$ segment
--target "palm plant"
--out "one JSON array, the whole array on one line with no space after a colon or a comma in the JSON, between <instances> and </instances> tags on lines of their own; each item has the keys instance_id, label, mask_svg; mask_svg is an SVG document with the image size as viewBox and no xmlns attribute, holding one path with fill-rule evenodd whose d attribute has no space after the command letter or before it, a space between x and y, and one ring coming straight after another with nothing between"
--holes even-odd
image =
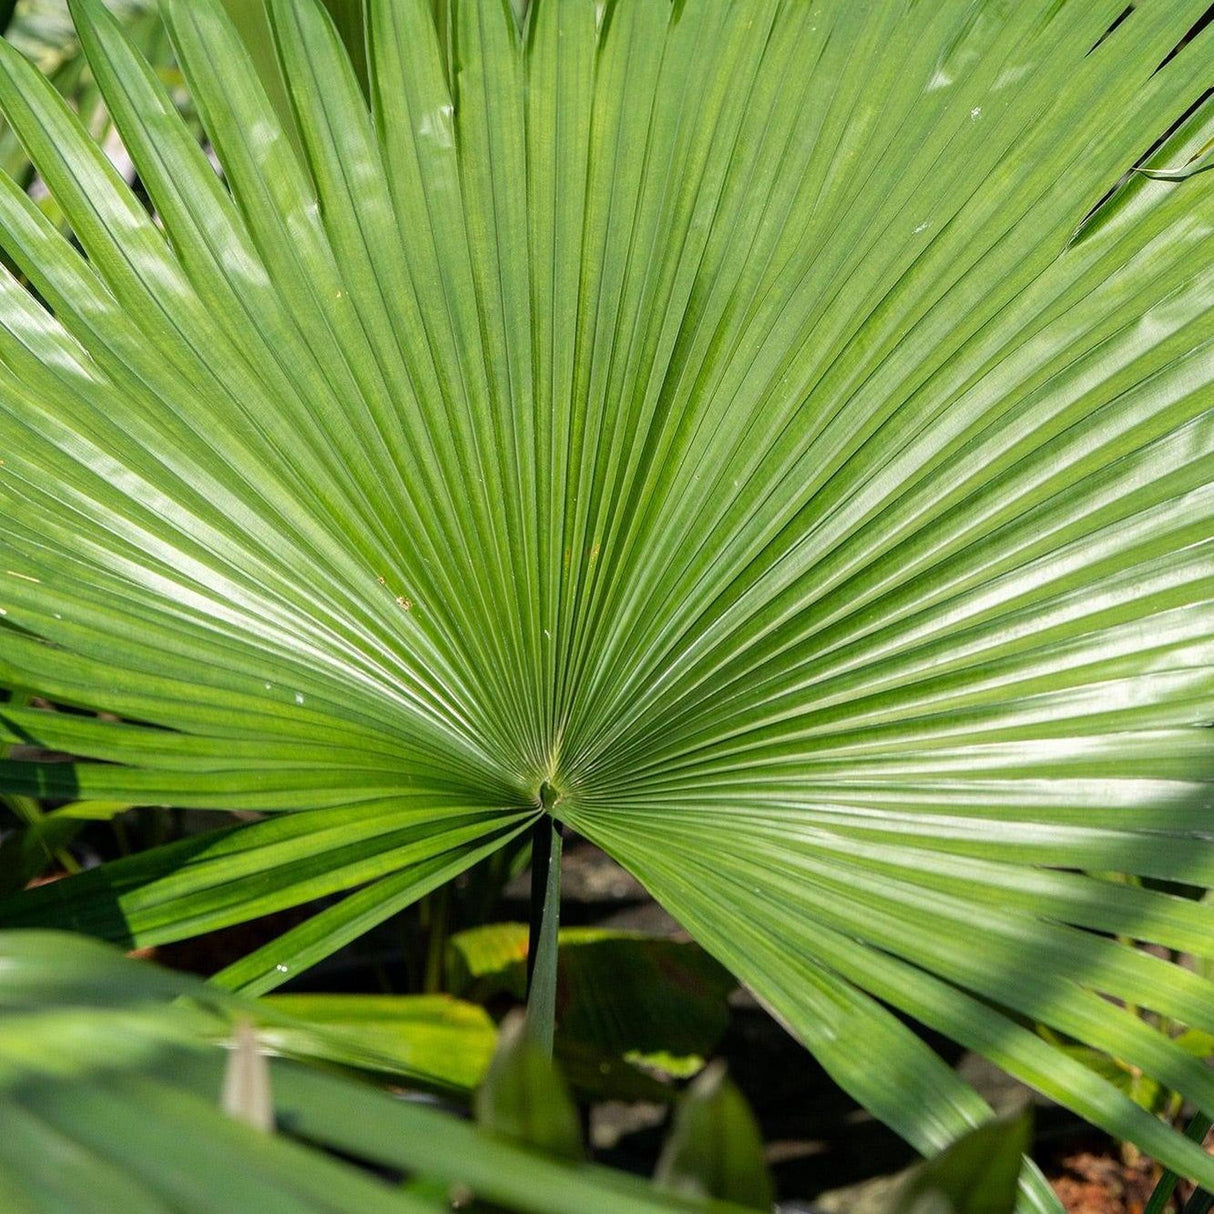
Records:
<instances>
[{"instance_id":1,"label":"palm plant","mask_svg":"<svg viewBox=\"0 0 1214 1214\"><path fill-rule=\"evenodd\" d=\"M1214 1186L1214 1161L1031 1024L1116 1057L1214 1112L1214 1074L1127 1005L1203 1030L1214 1028L1210 980L1133 946L1138 940L1209 958L1212 908L1175 888L1214 885L1211 611L1214 177L1200 172L1214 133L1202 0L918 4L785 0L538 0L519 27L509 0L370 0L355 59L316 0L270 0L270 17L291 110L275 105L219 0L171 0L167 26L223 174L218 177L153 74L97 0L73 0L89 62L155 209L150 215L47 82L16 52L0 54L0 106L72 226L70 244L11 181L0 182L0 243L38 293L0 282L0 681L10 689L0 741L77 755L52 763L28 749L0 765L3 789L63 803L47 826L140 804L260 811L264 818L153 850L4 901L5 924L61 926L137 945L168 941L338 891L354 892L221 975L219 983L261 994L529 829L543 845L564 822L617 857L877 1115L923 1150L942 1146L990 1111L895 1013L942 1031L1177 1170ZM1025 1199L1045 1208L1046 1189L1030 1174Z\"/></svg>"},{"instance_id":2,"label":"palm plant","mask_svg":"<svg viewBox=\"0 0 1214 1214\"><path fill-rule=\"evenodd\" d=\"M161 1214L168 1209L223 1214L236 1210L281 1210L296 1214L419 1214L452 1209L450 1195L492 1200L491 1210L551 1214L593 1209L598 1214L738 1214L772 1206L759 1129L737 1090L711 1069L685 1094L652 1184L584 1163L579 1116L558 1073L531 1040L517 1034L499 1049L476 1099L477 1127L359 1083L259 1053L257 1037L311 1032L290 1013L118 955L104 946L66 933L0 932L0 1117L0 1190L6 1214L124 1210ZM978 1191L985 1214L1005 1214L1014 1208L1027 1120L988 1122L906 1176L889 1206L889 1214L920 1214L927 1209L969 1210Z\"/></svg>"},{"instance_id":3,"label":"palm plant","mask_svg":"<svg viewBox=\"0 0 1214 1214\"><path fill-rule=\"evenodd\" d=\"M235 1210L273 1210L301 1214L422 1214L451 1208L447 1190L471 1185L501 1211L560 1214L579 1208L615 1214L743 1214L743 1206L656 1190L643 1181L569 1159L546 1159L518 1144L346 1078L276 1059L255 1074L239 1051L219 1048L234 1018L262 1012L251 1003L184 976L124 959L96 943L58 933L0 933L5 979L0 995L0 1192L6 1214L126 1210L154 1214L169 1210L229 1214ZM359 1161L409 1173L405 1185L390 1185L315 1147L336 1149ZM259 1102L271 1102L289 1135L251 1131L235 1121L252 1118ZM215 1099L223 1086L230 1114Z\"/></svg>"}]
</instances>

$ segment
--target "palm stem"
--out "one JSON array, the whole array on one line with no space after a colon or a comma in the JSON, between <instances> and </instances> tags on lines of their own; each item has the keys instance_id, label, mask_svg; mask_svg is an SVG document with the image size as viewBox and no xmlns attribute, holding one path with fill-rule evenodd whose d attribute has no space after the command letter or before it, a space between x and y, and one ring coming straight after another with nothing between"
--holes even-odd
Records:
<instances>
[{"instance_id":1,"label":"palm stem","mask_svg":"<svg viewBox=\"0 0 1214 1214\"><path fill-rule=\"evenodd\" d=\"M549 812L545 812L534 825L531 878L531 909L528 956L527 1005L527 1031L549 1058L553 1050L555 1023L560 895L560 873L563 827ZM540 793L546 811L549 807L548 785Z\"/></svg>"},{"instance_id":2,"label":"palm stem","mask_svg":"<svg viewBox=\"0 0 1214 1214\"><path fill-rule=\"evenodd\" d=\"M1191 1196L1184 1206L1182 1214L1208 1214L1214 1204L1214 1195L1204 1189L1198 1189Z\"/></svg>"}]
</instances>

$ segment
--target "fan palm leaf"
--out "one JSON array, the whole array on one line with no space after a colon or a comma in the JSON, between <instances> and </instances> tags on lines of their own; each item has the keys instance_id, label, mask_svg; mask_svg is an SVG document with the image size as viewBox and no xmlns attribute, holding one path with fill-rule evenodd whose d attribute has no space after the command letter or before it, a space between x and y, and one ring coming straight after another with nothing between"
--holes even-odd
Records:
<instances>
[{"instance_id":1,"label":"fan palm leaf","mask_svg":"<svg viewBox=\"0 0 1214 1214\"><path fill-rule=\"evenodd\" d=\"M65 0L24 0L20 3L0 3L0 32L55 83L97 141L110 147L114 142L114 131L98 88L90 73ZM154 0L110 0L107 5L124 24L129 38L164 78L173 77L172 53L163 24L156 13ZM0 126L0 164L7 173L24 184L33 184L34 170L12 130ZM57 218L53 201L37 191L42 207Z\"/></svg>"},{"instance_id":2,"label":"fan palm leaf","mask_svg":"<svg viewBox=\"0 0 1214 1214\"><path fill-rule=\"evenodd\" d=\"M140 856L6 901L4 916L148 943L361 884L365 887L227 977L263 990L551 811L622 861L879 1116L926 1150L987 1115L984 1105L890 1009L949 1035L1177 1169L1214 1185L1212 1160L1029 1026L1033 1021L1113 1055L1214 1110L1214 1075L1130 1008L1212 1029L1211 982L1132 943L1211 956L1211 907L1175 890L1213 884L1214 590L1214 176L1200 172L1214 132L1202 2L1060 4L538 1L519 28L509 2L371 0L364 86L334 22L314 0L271 0L270 13L295 129L286 131L218 0L172 0L166 18L224 176L218 177L155 78L96 0L72 5L92 69L155 209L149 214L45 80L15 52L0 55L0 105L72 225L70 244L10 182L0 186L2 244L40 296L0 283L1 680L72 711L6 707L1 740L71 752L77 762L6 761L0 775L10 791L54 799L262 810L270 819Z\"/></svg>"}]
</instances>

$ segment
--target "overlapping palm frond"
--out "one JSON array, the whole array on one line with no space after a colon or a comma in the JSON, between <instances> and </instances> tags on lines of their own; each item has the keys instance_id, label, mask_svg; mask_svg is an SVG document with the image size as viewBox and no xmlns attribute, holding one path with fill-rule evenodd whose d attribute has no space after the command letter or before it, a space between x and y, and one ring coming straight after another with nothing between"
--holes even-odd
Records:
<instances>
[{"instance_id":1,"label":"overlapping palm frond","mask_svg":"<svg viewBox=\"0 0 1214 1214\"><path fill-rule=\"evenodd\" d=\"M9 280L0 301L0 680L63 708L5 707L0 740L71 752L80 762L5 762L4 788L54 799L263 810L271 817L9 899L2 915L147 943L361 884L240 976L266 990L290 958L314 959L533 821L542 804L621 860L875 1112L923 1149L943 1144L987 1110L893 1011L950 1035L1175 1168L1214 1186L1213 1162L1029 1024L1111 1053L1214 1111L1214 1075L1128 1007L1211 1029L1214 985L1132 943L1210 956L1212 907L1174 891L1214 883L1210 788L1214 773L1214 262L1214 175L1198 172L1214 135L1203 1L975 2L536 0L520 30L509 2L371 0L364 83L318 2L273 0L270 14L299 136L285 132L218 0L172 0L168 25L224 176L218 177L154 77L95 0L73 4L90 63L156 212L152 218L43 79L15 52L0 58L0 103L72 226L77 249L10 183L0 187L0 237L47 307Z\"/></svg>"},{"instance_id":2,"label":"overlapping palm frond","mask_svg":"<svg viewBox=\"0 0 1214 1214\"><path fill-rule=\"evenodd\" d=\"M0 8L0 32L44 73L64 96L96 140L105 146L112 142L114 132L98 88L91 75L65 0L23 0ZM155 0L108 0L107 6L124 24L128 37L167 82L179 83L172 64L171 46L156 10ZM27 185L33 182L34 170L13 131L0 127L0 166L13 178ZM40 194L45 209L56 215L53 201Z\"/></svg>"},{"instance_id":3,"label":"overlapping palm frond","mask_svg":"<svg viewBox=\"0 0 1214 1214\"><path fill-rule=\"evenodd\" d=\"M281 1133L265 1133L238 1123L220 1109L220 1096L231 1061L221 1039L232 1036L232 1025L259 1014L259 1007L193 979L122 958L95 942L56 932L0 932L0 1117L0 1195L11 1214L48 1210L215 1213L259 1209L305 1214L423 1214L452 1208L447 1194L475 1192L499 1210L551 1214L586 1208L611 1214L741 1214L738 1205L662 1194L640 1179L575 1162L551 1160L431 1108L406 1102L340 1075L322 1073L276 1057L270 1062L268 1102Z\"/></svg>"}]
</instances>

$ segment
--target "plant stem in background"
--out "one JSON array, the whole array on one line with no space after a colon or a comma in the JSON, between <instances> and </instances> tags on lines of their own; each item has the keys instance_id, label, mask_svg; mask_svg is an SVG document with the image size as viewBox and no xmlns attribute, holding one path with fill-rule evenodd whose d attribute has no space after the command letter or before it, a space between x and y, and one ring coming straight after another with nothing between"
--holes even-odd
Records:
<instances>
[{"instance_id":1,"label":"plant stem in background","mask_svg":"<svg viewBox=\"0 0 1214 1214\"><path fill-rule=\"evenodd\" d=\"M1162 1214L1179 1180L1178 1173L1169 1170L1164 1172L1151 1195L1143 1214ZM1202 1142L1214 1123L1211 1118L1198 1111L1191 1120L1185 1131L1187 1137L1198 1142ZM1200 1189L1193 1197L1185 1208L1186 1214L1189 1214L1189 1205L1194 1206L1194 1210L1200 1210L1200 1204L1193 1204L1200 1195Z\"/></svg>"},{"instance_id":2,"label":"plant stem in background","mask_svg":"<svg viewBox=\"0 0 1214 1214\"><path fill-rule=\"evenodd\" d=\"M422 989L427 993L436 993L443 989L443 976L450 911L450 890L448 886L442 886L426 899L423 908L426 933L426 955Z\"/></svg>"}]
</instances>

